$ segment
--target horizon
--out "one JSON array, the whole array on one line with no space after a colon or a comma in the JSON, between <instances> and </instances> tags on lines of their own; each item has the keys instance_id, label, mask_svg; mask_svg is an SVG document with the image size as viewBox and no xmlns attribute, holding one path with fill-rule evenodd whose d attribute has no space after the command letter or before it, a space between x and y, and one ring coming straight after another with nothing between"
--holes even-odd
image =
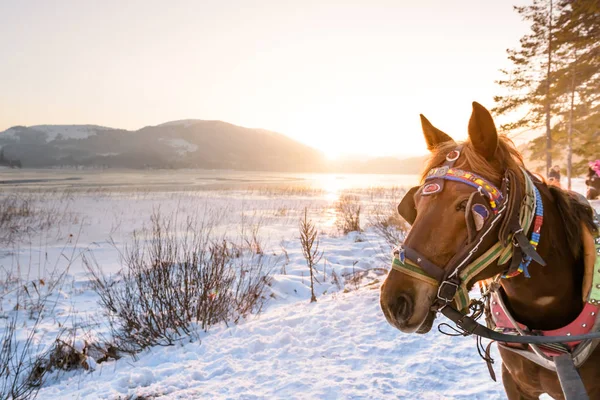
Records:
<instances>
[{"instance_id":1,"label":"horizon","mask_svg":"<svg viewBox=\"0 0 600 400\"><path fill-rule=\"evenodd\" d=\"M40 1L31 4L13 3L0 4L0 43L10 56L0 66L0 74L7 82L0 98L0 132L16 125L95 125L131 130L184 119L218 120L240 126L277 132L323 152L330 160L353 154L373 157L426 155L418 114L424 114L432 123L458 140L464 139L473 100L492 108L492 97L501 90L493 82L500 76L499 69L507 65L505 49L513 46L528 27L513 10L511 4L485 4L472 0L458 8L441 1L429 0L417 4L379 0L375 2L355 2L346 6L310 1L299 7L270 0L259 0L251 7L236 1L218 4L183 1L166 9L160 2L109 2L93 5L63 1L50 5ZM491 20L480 15L495 15Z\"/></svg>"}]
</instances>

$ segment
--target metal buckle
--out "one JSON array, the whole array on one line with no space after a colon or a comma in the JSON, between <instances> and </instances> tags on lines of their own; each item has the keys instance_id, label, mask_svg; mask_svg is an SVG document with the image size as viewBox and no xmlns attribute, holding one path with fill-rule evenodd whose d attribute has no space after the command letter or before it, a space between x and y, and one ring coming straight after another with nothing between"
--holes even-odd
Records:
<instances>
[{"instance_id":1,"label":"metal buckle","mask_svg":"<svg viewBox=\"0 0 600 400\"><path fill-rule=\"evenodd\" d=\"M453 301L454 296L458 290L459 286L458 284L448 281L443 281L440 285L438 289L437 298L440 300L444 301L445 303L449 303ZM454 286L454 295L449 299L445 298L441 296L442 289L444 288L444 285L449 285Z\"/></svg>"},{"instance_id":2,"label":"metal buckle","mask_svg":"<svg viewBox=\"0 0 600 400\"><path fill-rule=\"evenodd\" d=\"M397 257L401 263L405 263L405 258L406 260L404 246L400 245L393 250L393 255Z\"/></svg>"},{"instance_id":3,"label":"metal buckle","mask_svg":"<svg viewBox=\"0 0 600 400\"><path fill-rule=\"evenodd\" d=\"M518 242L517 235L525 231L524 230L521 226L521 228L514 232L512 238L512 243L514 247L520 247L520 246Z\"/></svg>"},{"instance_id":4,"label":"metal buckle","mask_svg":"<svg viewBox=\"0 0 600 400\"><path fill-rule=\"evenodd\" d=\"M450 167L446 166L442 166L440 167L432 168L428 173L426 177L426 180L436 178L442 177L446 175Z\"/></svg>"}]
</instances>

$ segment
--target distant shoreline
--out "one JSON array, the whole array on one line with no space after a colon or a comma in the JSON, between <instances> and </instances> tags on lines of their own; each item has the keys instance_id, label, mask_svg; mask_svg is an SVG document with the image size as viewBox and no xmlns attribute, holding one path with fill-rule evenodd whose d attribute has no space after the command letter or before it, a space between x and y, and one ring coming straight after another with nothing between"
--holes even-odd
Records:
<instances>
[{"instance_id":1,"label":"distant shoreline","mask_svg":"<svg viewBox=\"0 0 600 400\"><path fill-rule=\"evenodd\" d=\"M418 184L419 174L363 174L320 172L316 173L292 172L252 171L189 169L181 170L159 169L155 170L113 169L100 170L96 169L21 169L23 170L0 170L0 186L3 191L20 191L59 190L88 191L100 190L125 192L142 190L159 191L192 191L254 189L264 187L309 187L326 190L344 190L359 187L403 187Z\"/></svg>"}]
</instances>

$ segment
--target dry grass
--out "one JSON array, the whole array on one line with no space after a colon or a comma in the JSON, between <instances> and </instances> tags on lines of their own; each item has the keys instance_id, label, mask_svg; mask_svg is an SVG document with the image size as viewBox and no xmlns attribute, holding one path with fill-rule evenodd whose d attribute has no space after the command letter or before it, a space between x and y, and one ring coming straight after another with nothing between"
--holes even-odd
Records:
<instances>
[{"instance_id":1,"label":"dry grass","mask_svg":"<svg viewBox=\"0 0 600 400\"><path fill-rule=\"evenodd\" d=\"M317 301L314 290L314 281L316 280L315 273L315 267L321 259L323 255L323 252L319 250L319 242L318 233L315 225L307 216L307 210L305 207L304 212L304 217L301 219L299 224L300 238L302 253L306 261L310 274L311 302L315 302Z\"/></svg>"},{"instance_id":2,"label":"dry grass","mask_svg":"<svg viewBox=\"0 0 600 400\"><path fill-rule=\"evenodd\" d=\"M72 193L69 191L62 191L56 194L48 193L43 194L25 193L16 193L0 195L0 245L6 246L16 244L21 240L23 236L29 235L55 227L59 227L64 221L72 221L75 217L68 211L72 200Z\"/></svg>"},{"instance_id":3,"label":"dry grass","mask_svg":"<svg viewBox=\"0 0 600 400\"><path fill-rule=\"evenodd\" d=\"M399 201L388 201L388 202L377 204L372 211L369 217L369 224L378 236L380 236L386 243L389 246L390 250L403 242L410 227L402 217L397 213L397 205Z\"/></svg>"},{"instance_id":4,"label":"dry grass","mask_svg":"<svg viewBox=\"0 0 600 400\"><path fill-rule=\"evenodd\" d=\"M361 206L360 197L353 195L343 194L335 204L336 214L336 226L341 233L346 234L354 231L361 232L360 220L361 210Z\"/></svg>"},{"instance_id":5,"label":"dry grass","mask_svg":"<svg viewBox=\"0 0 600 400\"><path fill-rule=\"evenodd\" d=\"M274 185L254 186L248 186L245 190L248 194L273 197L286 197L288 196L311 197L321 196L326 192L322 189L307 185L292 185L272 184Z\"/></svg>"}]
</instances>

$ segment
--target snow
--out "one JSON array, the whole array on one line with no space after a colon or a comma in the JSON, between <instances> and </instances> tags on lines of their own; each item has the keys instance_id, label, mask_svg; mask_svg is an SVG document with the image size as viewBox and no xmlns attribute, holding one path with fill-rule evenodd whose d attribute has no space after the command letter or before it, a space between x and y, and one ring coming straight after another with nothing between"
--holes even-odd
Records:
<instances>
[{"instance_id":1,"label":"snow","mask_svg":"<svg viewBox=\"0 0 600 400\"><path fill-rule=\"evenodd\" d=\"M112 128L105 127L94 125L37 125L28 127L28 128L36 131L46 133L48 142L55 140L60 134L63 139L84 139L97 134L98 131L111 130ZM10 128L4 132L0 132L0 137L16 138L18 129Z\"/></svg>"},{"instance_id":2,"label":"snow","mask_svg":"<svg viewBox=\"0 0 600 400\"><path fill-rule=\"evenodd\" d=\"M40 391L38 399L109 399L147 397L165 399L200 398L223 399L338 399L380 399L387 398L436 399L506 399L502 385L489 379L486 365L478 356L473 338L447 337L434 330L425 335L405 335L393 328L385 321L379 306L379 286L389 265L389 249L365 223L374 205L398 200L385 191L378 195L364 189L382 182L387 186L400 181L409 186L416 177L381 176L379 181L345 175L343 180L328 177L320 185L306 178L306 184L326 188L322 191L283 195L273 191L246 190L236 186L226 190L166 191L156 187L126 187L98 189L82 180L65 192L46 187L44 191L28 194L34 207L51 211L55 219L51 225L28 232L17 245L0 247L0 276L10 270L13 280L0 279L0 337L18 302L11 282L27 286L31 294L19 315L19 336L23 341L34 322L27 315L35 312L36 299L47 296L48 306L34 339L40 350L49 348L57 334L65 328L74 330L70 345L78 352L84 351L88 343L100 342L109 332L81 258L92 254L108 275L120 270L119 254L131 241L131 233L148 224L150 214L159 207L163 215L177 214L182 222L188 215L213 216L218 234L239 235L242 220L247 228L261 224L259 233L264 245L265 259L274 266L269 299L262 314L250 317L236 325L217 325L206 333L199 331L192 337L183 337L175 346L151 348L133 357L99 363L87 356L88 371L53 372ZM324 257L317 267L316 303L310 303L308 272L298 240L298 221L305 207L318 228ZM344 190L355 191L363 200L365 233L342 235L336 232L334 203ZM364 272L365 278L358 283L343 278L357 271ZM56 287L50 288L57 275L66 271L66 278ZM495 370L500 378L500 358L494 346ZM583 180L575 180L576 190L584 193ZM293 182L292 177L278 176L279 182ZM338 286L333 280L333 272L342 280Z\"/></svg>"},{"instance_id":3,"label":"snow","mask_svg":"<svg viewBox=\"0 0 600 400\"><path fill-rule=\"evenodd\" d=\"M188 127L202 121L203 120L193 119L184 119L182 120L171 121L169 122L163 123L157 126L179 126Z\"/></svg>"},{"instance_id":4,"label":"snow","mask_svg":"<svg viewBox=\"0 0 600 400\"><path fill-rule=\"evenodd\" d=\"M198 149L197 145L190 143L183 139L177 138L162 138L158 140L165 142L170 146L174 148L180 155L184 155L186 153L190 152L194 152Z\"/></svg>"},{"instance_id":5,"label":"snow","mask_svg":"<svg viewBox=\"0 0 600 400\"><path fill-rule=\"evenodd\" d=\"M315 304L303 301L272 309L259 317L231 328L219 327L196 342L174 347L154 348L140 356L139 360L130 365L119 361L102 364L91 374L70 377L41 391L40 399L80 398L110 398L157 395L161 398L239 398L318 399L341 398L365 399L401 398L424 399L479 399L502 398L502 388L490 380L483 362L472 355L475 350L473 339L451 338L435 332L424 336L401 335L385 322L378 305L378 287L372 286L348 293L321 297ZM458 384L465 379L468 370L468 385Z\"/></svg>"}]
</instances>

